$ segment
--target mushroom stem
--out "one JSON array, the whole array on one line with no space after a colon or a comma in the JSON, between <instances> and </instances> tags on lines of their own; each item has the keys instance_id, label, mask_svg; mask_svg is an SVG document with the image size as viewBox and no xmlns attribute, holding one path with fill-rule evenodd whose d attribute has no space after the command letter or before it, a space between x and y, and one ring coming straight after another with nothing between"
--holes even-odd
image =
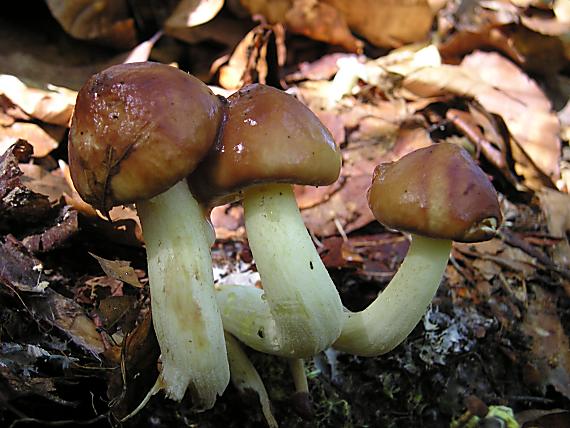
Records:
<instances>
[{"instance_id":1,"label":"mushroom stem","mask_svg":"<svg viewBox=\"0 0 570 428\"><path fill-rule=\"evenodd\" d=\"M302 417L309 420L314 414L307 378L305 371L305 364L303 359L289 359L288 361L295 388L295 392L291 398L295 411Z\"/></svg>"},{"instance_id":2,"label":"mushroom stem","mask_svg":"<svg viewBox=\"0 0 570 428\"><path fill-rule=\"evenodd\" d=\"M319 256L301 217L291 186L287 184L257 185L246 190L243 203L245 211L245 221L249 242L263 285L263 291L252 287L234 286L223 286L218 288L217 298L225 328L245 344L259 351L291 358L300 358L314 355L331 345L339 335L346 316L337 290Z\"/></svg>"},{"instance_id":3,"label":"mushroom stem","mask_svg":"<svg viewBox=\"0 0 570 428\"><path fill-rule=\"evenodd\" d=\"M249 391L255 392L258 396L266 422L270 428L277 428L278 424L273 415L271 409L271 405L268 393L260 376L245 352L242 348L238 340L226 332L226 342L229 362L230 366L232 383L240 392L245 393Z\"/></svg>"},{"instance_id":4,"label":"mushroom stem","mask_svg":"<svg viewBox=\"0 0 570 428\"><path fill-rule=\"evenodd\" d=\"M289 366L293 379L295 387L296 393L300 393L308 395L309 391L308 383L305 371L305 364L303 359L297 359L288 359Z\"/></svg>"},{"instance_id":5,"label":"mushroom stem","mask_svg":"<svg viewBox=\"0 0 570 428\"><path fill-rule=\"evenodd\" d=\"M386 288L365 310L355 313L350 312L341 334L333 345L336 349L349 353L361 356L377 356L388 352L401 343L411 332L423 316L438 288L450 255L452 240L426 238L414 234L408 253L397 272Z\"/></svg>"},{"instance_id":6,"label":"mushroom stem","mask_svg":"<svg viewBox=\"0 0 570 428\"><path fill-rule=\"evenodd\" d=\"M210 250L205 220L199 205L190 192L185 181L181 181L162 194L136 204L144 235L147 252L153 322L162 354L162 368L159 381L168 397L180 401L189 387L193 400L193 404L200 409L212 408L218 394L224 391L229 381L229 371L221 317L215 300Z\"/></svg>"}]
</instances>

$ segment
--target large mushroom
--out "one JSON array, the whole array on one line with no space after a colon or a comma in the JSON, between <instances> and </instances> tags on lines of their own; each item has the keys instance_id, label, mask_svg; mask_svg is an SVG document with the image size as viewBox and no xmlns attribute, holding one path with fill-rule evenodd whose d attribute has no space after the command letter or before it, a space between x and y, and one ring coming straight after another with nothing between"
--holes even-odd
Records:
<instances>
[{"instance_id":1,"label":"large mushroom","mask_svg":"<svg viewBox=\"0 0 570 428\"><path fill-rule=\"evenodd\" d=\"M421 319L437 290L449 257L452 241L473 242L488 240L494 236L502 219L496 192L487 177L465 150L454 144L442 143L415 151L392 163L381 164L376 169L368 195L369 205L377 220L389 228L409 232L412 236L410 249L396 274L383 292L363 311L350 314L338 340L333 345L336 349L362 356L376 356L390 351L405 339Z\"/></svg>"},{"instance_id":2,"label":"large mushroom","mask_svg":"<svg viewBox=\"0 0 570 428\"><path fill-rule=\"evenodd\" d=\"M204 409L212 407L218 394L223 392L229 381L229 370L220 313L215 301L210 253L209 230L201 208L190 192L185 179L202 159L216 140L224 115L224 104L199 80L173 67L156 63L134 63L114 66L90 78L79 92L69 137L69 161L73 181L81 197L103 212L107 212L112 206L135 202L142 225L147 252L153 322L161 351L162 369L152 393L163 388L167 396L180 401L188 387L196 407Z\"/></svg>"},{"instance_id":3,"label":"large mushroom","mask_svg":"<svg viewBox=\"0 0 570 428\"><path fill-rule=\"evenodd\" d=\"M329 346L339 336L345 317L340 297L317 252L300 214L291 184L320 186L333 183L338 177L341 165L341 155L330 133L309 109L290 95L265 85L254 84L243 88L228 99L228 116L221 139L189 179L192 190L198 199L209 205L243 198L245 222L249 242L264 289L234 285L220 286L216 295L220 306L225 329L254 349L271 354L299 358L313 355Z\"/></svg>"}]
</instances>

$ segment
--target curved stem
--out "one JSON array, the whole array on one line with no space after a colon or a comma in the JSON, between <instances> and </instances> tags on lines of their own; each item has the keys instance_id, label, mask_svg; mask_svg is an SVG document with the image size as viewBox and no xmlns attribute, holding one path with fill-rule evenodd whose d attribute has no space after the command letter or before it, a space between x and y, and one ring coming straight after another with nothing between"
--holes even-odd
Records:
<instances>
[{"instance_id":1,"label":"curved stem","mask_svg":"<svg viewBox=\"0 0 570 428\"><path fill-rule=\"evenodd\" d=\"M218 394L222 393L229 382L229 369L220 314L215 300L210 250L205 221L199 205L188 189L186 182L182 181L167 191L147 201L136 203L143 230L147 252L153 322L162 355L161 383L167 396L180 401L189 387L195 407L203 409L212 408Z\"/></svg>"},{"instance_id":2,"label":"curved stem","mask_svg":"<svg viewBox=\"0 0 570 428\"><path fill-rule=\"evenodd\" d=\"M226 286L219 287L217 295L225 328L245 344L259 351L292 358L300 358L314 355L331 345L339 335L346 316L338 293L314 246L301 217L290 185L275 184L258 186L246 190L244 199L245 221L249 242L263 285L263 291L252 287Z\"/></svg>"},{"instance_id":3,"label":"curved stem","mask_svg":"<svg viewBox=\"0 0 570 428\"><path fill-rule=\"evenodd\" d=\"M226 342L229 362L230 366L232 383L240 392L245 393L249 391L253 391L258 395L262 410L267 423L270 428L278 428L277 422L272 414L270 400L266 389L260 376L241 346L238 340L226 332Z\"/></svg>"},{"instance_id":4,"label":"curved stem","mask_svg":"<svg viewBox=\"0 0 570 428\"><path fill-rule=\"evenodd\" d=\"M336 349L353 354L363 356L377 356L390 351L402 342L411 332L421 319L437 290L449 257L452 242L447 240L441 240L412 235L412 242L408 252L398 271L386 288L369 307L359 313L350 313L339 338L333 345Z\"/></svg>"}]
</instances>

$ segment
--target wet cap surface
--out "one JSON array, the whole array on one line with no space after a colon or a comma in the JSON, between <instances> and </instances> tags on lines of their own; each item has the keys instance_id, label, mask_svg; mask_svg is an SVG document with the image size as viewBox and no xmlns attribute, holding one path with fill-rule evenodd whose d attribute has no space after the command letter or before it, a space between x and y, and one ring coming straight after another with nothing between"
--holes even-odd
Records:
<instances>
[{"instance_id":1,"label":"wet cap surface","mask_svg":"<svg viewBox=\"0 0 570 428\"><path fill-rule=\"evenodd\" d=\"M215 141L223 117L224 105L203 82L188 74L168 65L148 62L117 65L107 69L89 79L79 92L69 137L69 157L71 174L75 185L82 198L104 212L115 205L147 199L161 193L191 173Z\"/></svg>"},{"instance_id":2,"label":"wet cap surface","mask_svg":"<svg viewBox=\"0 0 570 428\"><path fill-rule=\"evenodd\" d=\"M472 159L467 151L454 144L442 143L414 151L395 162L377 166L368 195L369 206L377 220L389 228L405 231L434 238L448 239L463 242L476 242L492 238L502 219L496 192L488 178Z\"/></svg>"},{"instance_id":3,"label":"wet cap surface","mask_svg":"<svg viewBox=\"0 0 570 428\"><path fill-rule=\"evenodd\" d=\"M198 199L210 205L234 199L239 191L251 185L272 182L313 185L327 185L336 181L340 172L341 162L341 155L330 133L310 109L290 95L274 88L258 84L254 84L243 88L228 99L229 104L228 117L223 130L222 138L195 172L189 179L192 190Z\"/></svg>"}]
</instances>

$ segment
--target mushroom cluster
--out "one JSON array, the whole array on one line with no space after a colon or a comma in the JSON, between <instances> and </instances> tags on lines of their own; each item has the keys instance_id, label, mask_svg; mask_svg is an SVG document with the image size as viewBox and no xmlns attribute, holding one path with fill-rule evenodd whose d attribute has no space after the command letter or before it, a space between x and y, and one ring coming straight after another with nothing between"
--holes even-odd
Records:
<instances>
[{"instance_id":1,"label":"mushroom cluster","mask_svg":"<svg viewBox=\"0 0 570 428\"><path fill-rule=\"evenodd\" d=\"M150 395L163 388L169 397L180 401L189 388L195 407L209 409L228 384L230 366L239 371L233 378L237 385L250 380L266 396L263 386L233 337L259 351L288 358L300 393L307 390L301 361L331 347L357 355L374 356L388 352L404 340L423 316L441 281L453 241L474 242L492 238L502 218L495 189L467 152L455 145L442 143L410 153L396 162L377 166L367 197L375 217L387 227L411 233L410 251L389 285L368 308L356 314L346 310L301 218L291 184L321 186L336 182L341 168L341 155L329 132L308 108L291 96L265 85L248 85L226 99L216 96L200 80L172 67L151 62L114 66L92 77L79 92L69 138L69 158L72 177L80 196L104 213L117 204L135 203L142 224L147 254L153 321L161 351L162 371ZM210 226L204 213L217 204L242 200L247 234L263 288L235 285L213 286L210 250Z\"/></svg>"}]
</instances>

